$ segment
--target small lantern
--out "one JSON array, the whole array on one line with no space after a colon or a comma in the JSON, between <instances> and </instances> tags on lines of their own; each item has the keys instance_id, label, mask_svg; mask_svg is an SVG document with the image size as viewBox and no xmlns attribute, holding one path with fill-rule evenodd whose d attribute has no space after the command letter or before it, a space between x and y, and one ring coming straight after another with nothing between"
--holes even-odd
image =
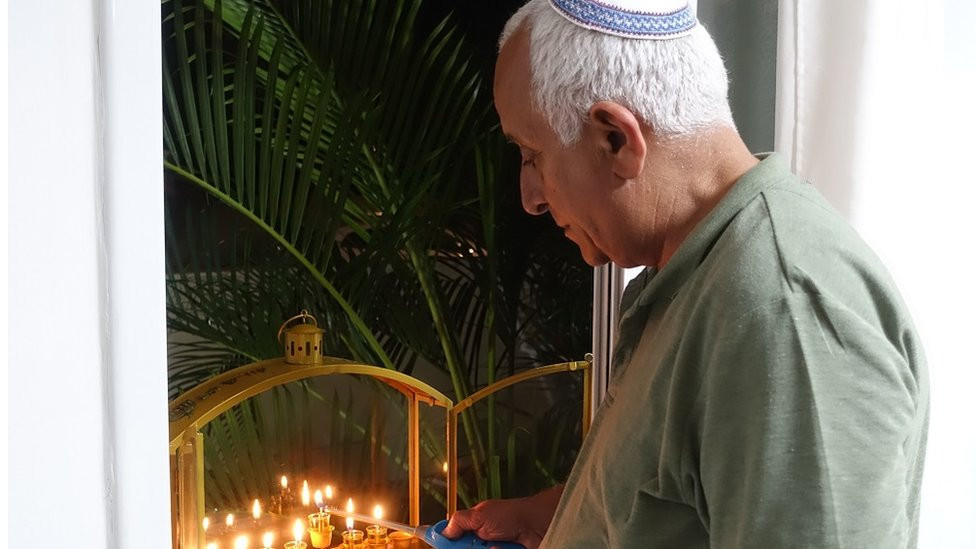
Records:
<instances>
[{"instance_id":1,"label":"small lantern","mask_svg":"<svg viewBox=\"0 0 976 549\"><path fill-rule=\"evenodd\" d=\"M318 327L316 319L303 309L300 314L293 317L284 322L278 332L278 340L284 344L284 357L286 363L304 365L321 363L325 355L323 330ZM292 322L301 320L301 323L288 327Z\"/></svg>"}]
</instances>

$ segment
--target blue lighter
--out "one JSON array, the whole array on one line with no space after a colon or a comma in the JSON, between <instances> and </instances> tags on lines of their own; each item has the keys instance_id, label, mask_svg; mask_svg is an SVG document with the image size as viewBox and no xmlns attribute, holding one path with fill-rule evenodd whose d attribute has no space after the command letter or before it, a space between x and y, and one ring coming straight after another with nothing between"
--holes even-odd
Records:
<instances>
[{"instance_id":1,"label":"blue lighter","mask_svg":"<svg viewBox=\"0 0 976 549\"><path fill-rule=\"evenodd\" d=\"M421 526L416 529L416 535L433 547L437 549L457 549L497 547L503 549L526 549L521 544L510 542L486 541L479 538L472 532L465 533L463 536L457 539L450 539L440 534L448 524L448 520L443 520L431 526Z\"/></svg>"},{"instance_id":2,"label":"blue lighter","mask_svg":"<svg viewBox=\"0 0 976 549\"><path fill-rule=\"evenodd\" d=\"M458 539L451 539L441 535L449 520L443 520L431 526L423 526L413 527L409 525L373 517L359 513L333 508L330 513L364 522L376 524L391 529L410 533L437 549L452 549L485 548L497 547L501 549L526 549L523 545L514 542L486 541L479 538L472 532L466 533Z\"/></svg>"}]
</instances>

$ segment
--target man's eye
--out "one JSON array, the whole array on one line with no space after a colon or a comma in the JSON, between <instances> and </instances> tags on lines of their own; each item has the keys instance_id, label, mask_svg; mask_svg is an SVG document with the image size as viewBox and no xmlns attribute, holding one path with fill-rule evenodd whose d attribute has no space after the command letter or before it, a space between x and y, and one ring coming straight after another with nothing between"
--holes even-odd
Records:
<instances>
[{"instance_id":1,"label":"man's eye","mask_svg":"<svg viewBox=\"0 0 976 549\"><path fill-rule=\"evenodd\" d=\"M522 167L530 166L534 166L537 153L533 152L527 152L523 151L522 156Z\"/></svg>"}]
</instances>

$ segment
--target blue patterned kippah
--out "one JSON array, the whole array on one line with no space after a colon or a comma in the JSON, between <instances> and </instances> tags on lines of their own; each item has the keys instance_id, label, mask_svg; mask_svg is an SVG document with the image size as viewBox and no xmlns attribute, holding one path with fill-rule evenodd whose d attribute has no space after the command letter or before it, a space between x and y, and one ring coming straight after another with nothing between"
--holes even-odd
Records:
<instances>
[{"instance_id":1,"label":"blue patterned kippah","mask_svg":"<svg viewBox=\"0 0 976 549\"><path fill-rule=\"evenodd\" d=\"M675 2L647 0L642 2L626 1L629 6L625 7L595 0L549 0L550 4L558 13L577 25L597 31L623 37L639 39L669 39L687 35L696 25L698 21L687 2L680 2L675 7ZM660 12L654 11L654 7L662 5L677 8ZM651 7L650 11L636 8Z\"/></svg>"}]
</instances>

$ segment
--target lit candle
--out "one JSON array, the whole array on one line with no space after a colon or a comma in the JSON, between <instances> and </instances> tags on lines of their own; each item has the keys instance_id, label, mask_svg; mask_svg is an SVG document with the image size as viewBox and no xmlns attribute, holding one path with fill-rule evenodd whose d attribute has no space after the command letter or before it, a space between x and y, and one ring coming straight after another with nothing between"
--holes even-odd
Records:
<instances>
[{"instance_id":1,"label":"lit candle","mask_svg":"<svg viewBox=\"0 0 976 549\"><path fill-rule=\"evenodd\" d=\"M267 532L263 534L262 541L263 545L262 549L271 549L272 545L273 538L273 534L271 532Z\"/></svg>"},{"instance_id":2,"label":"lit candle","mask_svg":"<svg viewBox=\"0 0 976 549\"><path fill-rule=\"evenodd\" d=\"M308 507L310 503L310 498L309 487L306 479L303 483L302 492L301 494L303 506Z\"/></svg>"},{"instance_id":3,"label":"lit candle","mask_svg":"<svg viewBox=\"0 0 976 549\"><path fill-rule=\"evenodd\" d=\"M234 549L247 549L249 540L247 536L241 535L236 538L234 542Z\"/></svg>"},{"instance_id":4,"label":"lit candle","mask_svg":"<svg viewBox=\"0 0 976 549\"><path fill-rule=\"evenodd\" d=\"M205 533L209 529L210 521L209 517L204 517L202 522L202 526Z\"/></svg>"},{"instance_id":5,"label":"lit candle","mask_svg":"<svg viewBox=\"0 0 976 549\"><path fill-rule=\"evenodd\" d=\"M206 549L218 549L218 544L215 542L211 542L206 545Z\"/></svg>"},{"instance_id":6,"label":"lit candle","mask_svg":"<svg viewBox=\"0 0 976 549\"><path fill-rule=\"evenodd\" d=\"M225 523L228 528L233 528L235 520L233 515L234 514L230 513L226 516Z\"/></svg>"},{"instance_id":7,"label":"lit candle","mask_svg":"<svg viewBox=\"0 0 976 549\"><path fill-rule=\"evenodd\" d=\"M285 543L285 549L306 549L307 547L306 543L302 540L304 536L305 527L302 521L299 519L294 522L292 533L294 537L294 541Z\"/></svg>"},{"instance_id":8,"label":"lit candle","mask_svg":"<svg viewBox=\"0 0 976 549\"><path fill-rule=\"evenodd\" d=\"M371 546L380 545L385 547L388 542L387 533L387 528L376 524L366 527L366 534L367 544ZM383 511L381 505L376 505L373 510L373 515L377 520L381 520L383 517Z\"/></svg>"},{"instance_id":9,"label":"lit candle","mask_svg":"<svg viewBox=\"0 0 976 549\"><path fill-rule=\"evenodd\" d=\"M310 540L312 547L319 549L327 548L331 543L332 533L334 528L330 523L330 513L325 510L322 494L321 490L316 490L314 495L315 501L319 511L308 515L309 523L308 531Z\"/></svg>"},{"instance_id":10,"label":"lit candle","mask_svg":"<svg viewBox=\"0 0 976 549\"><path fill-rule=\"evenodd\" d=\"M445 461L442 468L444 473L446 474L447 473L449 468L448 464L449 463Z\"/></svg>"},{"instance_id":11,"label":"lit candle","mask_svg":"<svg viewBox=\"0 0 976 549\"><path fill-rule=\"evenodd\" d=\"M354 530L354 521L352 517L347 516L346 521L347 530L342 533L343 547L345 549L360 549L364 547L364 531ZM354 510L352 499L351 498L347 501L346 510L351 514Z\"/></svg>"},{"instance_id":12,"label":"lit candle","mask_svg":"<svg viewBox=\"0 0 976 549\"><path fill-rule=\"evenodd\" d=\"M280 479L280 491L276 501L274 501L272 506L275 511L280 514L285 514L290 506L288 500L288 480L286 476L282 475Z\"/></svg>"},{"instance_id":13,"label":"lit candle","mask_svg":"<svg viewBox=\"0 0 976 549\"><path fill-rule=\"evenodd\" d=\"M252 515L255 521L259 520L262 511L260 503L258 499L254 499L252 507Z\"/></svg>"},{"instance_id":14,"label":"lit candle","mask_svg":"<svg viewBox=\"0 0 976 549\"><path fill-rule=\"evenodd\" d=\"M330 502L333 497L333 487L330 485L326 485L325 490L325 499Z\"/></svg>"}]
</instances>

